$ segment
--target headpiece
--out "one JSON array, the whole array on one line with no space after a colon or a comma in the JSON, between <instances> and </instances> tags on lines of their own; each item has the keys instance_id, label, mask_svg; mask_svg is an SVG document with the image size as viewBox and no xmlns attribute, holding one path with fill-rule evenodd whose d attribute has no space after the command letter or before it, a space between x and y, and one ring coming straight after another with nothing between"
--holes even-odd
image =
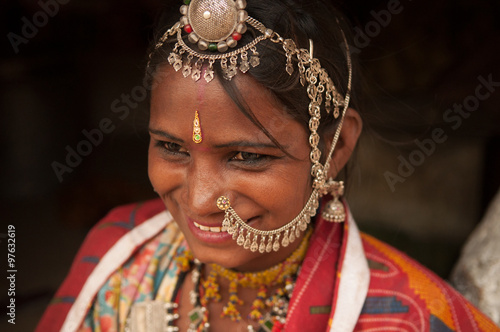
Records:
<instances>
[{"instance_id":1,"label":"headpiece","mask_svg":"<svg viewBox=\"0 0 500 332\"><path fill-rule=\"evenodd\" d=\"M203 65L207 65L203 78L209 83L214 77L213 64L219 61L224 78L230 80L240 71L244 73L260 64L259 54L255 45L265 40L282 45L286 58L286 72L291 76L295 69L294 62L298 69L301 84L306 87L310 101L308 109L310 115L309 126L310 131L309 142L311 147L310 158L312 163L311 174L314 178L311 196L298 216L280 228L269 231L264 231L253 228L240 218L231 206L228 198L221 196L217 201L217 206L225 212L222 229L233 235L238 244L252 251L267 252L279 250L280 245L286 247L305 231L311 219L317 212L320 197L331 192L335 199L323 215L326 220L339 222L344 220L345 214L342 203L337 200L343 191L343 183L327 179L331 158L340 134L345 114L349 104L352 75L351 61L347 42L345 42L347 64L349 74L345 98L340 94L325 69L321 67L320 61L313 56L313 41L310 39L310 49L299 48L292 39L285 39L276 32L266 27L262 23L247 14L245 0L184 0L185 4L180 7L181 18L159 40L150 56L164 44L169 37L176 36L177 41L168 57L168 62L177 71L182 69L183 77L190 77L196 81L201 78ZM317 132L320 123L322 106L328 115L340 120L324 165L320 163L321 153L318 147L320 138ZM257 33L254 39L241 46L238 42L250 25Z\"/></svg>"}]
</instances>

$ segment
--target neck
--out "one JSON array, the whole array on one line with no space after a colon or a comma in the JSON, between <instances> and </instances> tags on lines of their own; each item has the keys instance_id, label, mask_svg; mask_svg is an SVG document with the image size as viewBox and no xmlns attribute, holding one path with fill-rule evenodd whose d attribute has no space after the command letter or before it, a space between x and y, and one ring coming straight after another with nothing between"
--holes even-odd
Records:
<instances>
[{"instance_id":1,"label":"neck","mask_svg":"<svg viewBox=\"0 0 500 332\"><path fill-rule=\"evenodd\" d=\"M244 285L253 288L258 288L261 284L272 285L277 284L282 282L286 276L296 274L307 250L309 239L312 231L310 228L304 235L303 239L298 243L298 247L293 252L293 253L279 263L260 271L250 271L244 272L236 270L228 269L216 264L210 264L208 267L209 272L213 272L222 277L229 280L241 280Z\"/></svg>"},{"instance_id":2,"label":"neck","mask_svg":"<svg viewBox=\"0 0 500 332\"><path fill-rule=\"evenodd\" d=\"M235 324L246 320L251 328L253 324L279 324L284 324L289 301L300 265L306 253L312 229L309 229L295 251L281 262L264 270L256 272L241 272L225 268L219 265L211 264L205 266L200 262L195 260L193 275L194 288L192 292L192 304L196 307L192 310L198 312L198 319L191 323L192 327L208 325L209 316L207 312L221 312L220 317L224 319L229 319ZM186 267L186 263L192 256L187 252L183 258L179 259L180 267Z\"/></svg>"}]
</instances>

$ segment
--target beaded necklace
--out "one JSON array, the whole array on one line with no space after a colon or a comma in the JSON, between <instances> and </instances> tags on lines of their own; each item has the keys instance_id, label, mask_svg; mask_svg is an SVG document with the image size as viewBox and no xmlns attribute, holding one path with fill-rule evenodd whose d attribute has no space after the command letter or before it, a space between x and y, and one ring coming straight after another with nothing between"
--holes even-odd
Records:
<instances>
[{"instance_id":1,"label":"beaded necklace","mask_svg":"<svg viewBox=\"0 0 500 332\"><path fill-rule=\"evenodd\" d=\"M190 291L190 301L194 308L188 313L190 322L188 332L208 332L210 326L207 306L210 301L219 302L221 298L219 291L218 279L222 278L229 281L229 302L224 306L221 316L238 322L243 319L237 307L244 303L238 296L238 286L249 288L258 289L257 296L253 301L247 320L259 323L258 332L279 332L284 329L289 301L291 297L300 266L308 247L309 239L313 229L309 229L298 248L284 261L266 270L253 273L244 273L228 269L216 264L210 264L211 271L205 280L202 276L204 264L193 258L192 254L188 249L177 259L178 265L182 272L176 287L177 290L187 274L192 268L192 280L195 288ZM167 331L179 331L173 324L178 317L176 302L168 307L167 324ZM268 296L268 288L282 284L285 285L277 290L272 295ZM250 332L256 331L250 323L246 329ZM265 313L266 309L270 310Z\"/></svg>"}]
</instances>

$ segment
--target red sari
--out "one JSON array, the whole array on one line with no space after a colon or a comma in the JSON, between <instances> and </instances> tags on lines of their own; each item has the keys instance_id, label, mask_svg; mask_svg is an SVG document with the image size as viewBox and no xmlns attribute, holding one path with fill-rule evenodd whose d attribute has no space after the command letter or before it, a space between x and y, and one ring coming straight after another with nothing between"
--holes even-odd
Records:
<instances>
[{"instance_id":1,"label":"red sari","mask_svg":"<svg viewBox=\"0 0 500 332\"><path fill-rule=\"evenodd\" d=\"M317 216L315 229L290 302L285 331L426 331L437 332L500 331L495 324L475 308L456 291L434 274L394 248L365 234L360 234L350 214L344 224L332 224ZM173 222L160 199L144 203L129 205L115 209L92 229L78 253L68 276L44 314L36 331L76 331L81 325L99 290L113 272L120 268L125 261L129 261L144 246Z\"/></svg>"}]
</instances>

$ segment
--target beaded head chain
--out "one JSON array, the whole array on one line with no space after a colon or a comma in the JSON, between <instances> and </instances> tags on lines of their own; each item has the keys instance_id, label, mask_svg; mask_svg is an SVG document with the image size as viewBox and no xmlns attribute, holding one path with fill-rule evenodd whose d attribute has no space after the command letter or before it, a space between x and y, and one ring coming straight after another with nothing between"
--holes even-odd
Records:
<instances>
[{"instance_id":1,"label":"beaded head chain","mask_svg":"<svg viewBox=\"0 0 500 332\"><path fill-rule=\"evenodd\" d=\"M171 37L176 36L177 41L168 57L168 63L177 71L181 70L184 77L190 76L196 82L202 77L202 67L206 65L203 77L208 83L214 79L213 65L218 61L225 79L230 80L240 71L244 73L260 64L260 60L256 45L265 39L282 46L286 57L286 72L291 76L297 66L301 85L305 86L310 100L308 108L309 114L311 174L314 178L311 196L298 216L280 228L269 231L262 231L249 226L237 214L232 207L228 198L222 195L217 201L217 206L226 213L222 229L233 235L238 244L252 251L267 252L279 250L280 246L286 246L300 236L316 213L320 197L330 192L335 193L343 191L343 184L327 178L331 158L340 134L345 114L349 104L352 75L351 61L347 42L345 42L346 60L349 74L345 98L339 93L332 80L317 58L313 58L313 41L309 40L309 50L298 48L292 39L286 39L247 14L245 0L184 0L184 4L180 8L181 19L167 30L155 45L153 52L149 56L148 68L155 52ZM318 132L321 116L321 108L336 119L341 117L324 165L320 163L321 153L318 147L320 140ZM239 42L250 26L255 32L255 38L241 46ZM333 218L337 221L344 218Z\"/></svg>"}]
</instances>

